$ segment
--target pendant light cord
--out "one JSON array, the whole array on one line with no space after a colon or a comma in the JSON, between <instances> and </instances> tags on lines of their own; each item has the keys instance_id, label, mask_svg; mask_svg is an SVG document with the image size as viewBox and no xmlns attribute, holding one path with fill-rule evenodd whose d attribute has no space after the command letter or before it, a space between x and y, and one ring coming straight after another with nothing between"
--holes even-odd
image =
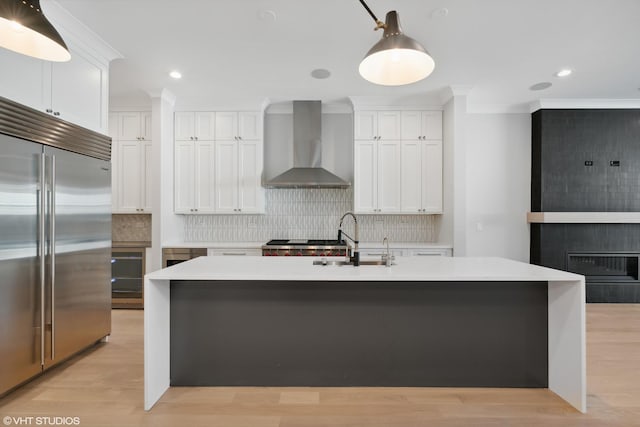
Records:
<instances>
[{"instance_id":1,"label":"pendant light cord","mask_svg":"<svg viewBox=\"0 0 640 427\"><path fill-rule=\"evenodd\" d=\"M385 28L385 24L379 20L365 2L364 0L359 0L362 5L370 15L376 23L376 27L375 30L377 30L381 28Z\"/></svg>"}]
</instances>

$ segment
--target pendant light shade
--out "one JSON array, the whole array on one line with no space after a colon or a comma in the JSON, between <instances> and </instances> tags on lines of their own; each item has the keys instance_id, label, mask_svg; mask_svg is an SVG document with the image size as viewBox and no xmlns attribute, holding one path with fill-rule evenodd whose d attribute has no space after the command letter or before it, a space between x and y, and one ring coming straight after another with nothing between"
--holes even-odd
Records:
<instances>
[{"instance_id":1,"label":"pendant light shade","mask_svg":"<svg viewBox=\"0 0 640 427\"><path fill-rule=\"evenodd\" d=\"M45 60L61 62L70 60L71 56L65 43L60 35L43 14L39 0L0 0L0 46L19 53Z\"/></svg>"},{"instance_id":2,"label":"pendant light shade","mask_svg":"<svg viewBox=\"0 0 640 427\"><path fill-rule=\"evenodd\" d=\"M359 71L362 77L375 84L393 86L409 84L423 79L431 74L435 66L434 60L420 43L404 34L401 29L398 16L396 11L387 12L382 39L371 48L360 64Z\"/></svg>"}]
</instances>

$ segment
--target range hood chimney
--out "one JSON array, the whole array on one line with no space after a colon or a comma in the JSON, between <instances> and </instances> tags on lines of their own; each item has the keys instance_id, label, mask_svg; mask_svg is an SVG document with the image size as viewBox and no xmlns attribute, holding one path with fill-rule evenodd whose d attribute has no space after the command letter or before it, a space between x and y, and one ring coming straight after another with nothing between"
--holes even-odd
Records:
<instances>
[{"instance_id":1,"label":"range hood chimney","mask_svg":"<svg viewBox=\"0 0 640 427\"><path fill-rule=\"evenodd\" d=\"M293 101L293 151L294 157L293 167L264 184L265 188L349 188L350 184L321 166L322 147L321 130L321 101Z\"/></svg>"}]
</instances>

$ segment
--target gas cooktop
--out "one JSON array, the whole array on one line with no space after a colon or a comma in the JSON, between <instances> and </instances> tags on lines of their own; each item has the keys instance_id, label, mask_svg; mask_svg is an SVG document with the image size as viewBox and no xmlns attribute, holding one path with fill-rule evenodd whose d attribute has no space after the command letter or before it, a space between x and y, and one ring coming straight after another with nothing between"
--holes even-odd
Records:
<instances>
[{"instance_id":1,"label":"gas cooktop","mask_svg":"<svg viewBox=\"0 0 640 427\"><path fill-rule=\"evenodd\" d=\"M346 256L349 252L347 244L344 240L312 239L307 240L301 239L273 239L262 246L262 256Z\"/></svg>"},{"instance_id":2,"label":"gas cooktop","mask_svg":"<svg viewBox=\"0 0 640 427\"><path fill-rule=\"evenodd\" d=\"M311 239L307 240L301 239L291 239L287 240L283 239L273 239L266 243L265 246L346 246L346 242L343 240L339 241L334 239L335 240L321 239L315 240Z\"/></svg>"}]
</instances>

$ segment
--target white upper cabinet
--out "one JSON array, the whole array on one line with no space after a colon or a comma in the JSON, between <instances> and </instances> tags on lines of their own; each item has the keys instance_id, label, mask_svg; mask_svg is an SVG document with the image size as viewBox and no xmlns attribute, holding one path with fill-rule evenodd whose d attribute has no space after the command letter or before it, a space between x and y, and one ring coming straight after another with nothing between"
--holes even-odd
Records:
<instances>
[{"instance_id":1,"label":"white upper cabinet","mask_svg":"<svg viewBox=\"0 0 640 427\"><path fill-rule=\"evenodd\" d=\"M402 117L401 136L402 140L442 140L442 111L402 111Z\"/></svg>"},{"instance_id":2,"label":"white upper cabinet","mask_svg":"<svg viewBox=\"0 0 640 427\"><path fill-rule=\"evenodd\" d=\"M429 140L422 143L422 208L424 213L443 213L443 148L441 140Z\"/></svg>"},{"instance_id":3,"label":"white upper cabinet","mask_svg":"<svg viewBox=\"0 0 640 427\"><path fill-rule=\"evenodd\" d=\"M261 185L263 166L262 115L258 112L209 112L187 113L180 112L175 114L175 212L188 214L207 213L264 213L264 193Z\"/></svg>"},{"instance_id":4,"label":"white upper cabinet","mask_svg":"<svg viewBox=\"0 0 640 427\"><path fill-rule=\"evenodd\" d=\"M109 133L112 138L112 213L151 213L151 189L152 185L151 172L152 152L151 129L151 112L118 112L109 115Z\"/></svg>"},{"instance_id":5,"label":"white upper cabinet","mask_svg":"<svg viewBox=\"0 0 640 427\"><path fill-rule=\"evenodd\" d=\"M117 115L119 122L119 129L117 137L120 140L126 140L130 141L137 140L151 140L151 112L124 112Z\"/></svg>"},{"instance_id":6,"label":"white upper cabinet","mask_svg":"<svg viewBox=\"0 0 640 427\"><path fill-rule=\"evenodd\" d=\"M242 139L222 140L216 140L215 166L216 191L217 195L216 212L221 213L264 213L264 194L261 184L263 165L263 141Z\"/></svg>"},{"instance_id":7,"label":"white upper cabinet","mask_svg":"<svg viewBox=\"0 0 640 427\"><path fill-rule=\"evenodd\" d=\"M400 111L359 111L355 113L354 125L355 123L354 137L358 140L395 140L400 139L401 129L401 115Z\"/></svg>"},{"instance_id":8,"label":"white upper cabinet","mask_svg":"<svg viewBox=\"0 0 640 427\"><path fill-rule=\"evenodd\" d=\"M406 213L442 213L443 207L442 202L442 140L415 141L403 141L402 145L401 198L401 212Z\"/></svg>"},{"instance_id":9,"label":"white upper cabinet","mask_svg":"<svg viewBox=\"0 0 640 427\"><path fill-rule=\"evenodd\" d=\"M409 213L415 214L442 213L442 111L357 111L355 115L354 172L354 210L359 213L386 213L390 214Z\"/></svg>"},{"instance_id":10,"label":"white upper cabinet","mask_svg":"<svg viewBox=\"0 0 640 427\"><path fill-rule=\"evenodd\" d=\"M262 115L257 112L216 112L216 119L215 140L257 140L262 139Z\"/></svg>"},{"instance_id":11,"label":"white upper cabinet","mask_svg":"<svg viewBox=\"0 0 640 427\"><path fill-rule=\"evenodd\" d=\"M377 169L378 145L376 141L372 140L365 140L363 141L355 141L354 146L354 211L364 213L373 213L377 211Z\"/></svg>"},{"instance_id":12,"label":"white upper cabinet","mask_svg":"<svg viewBox=\"0 0 640 427\"><path fill-rule=\"evenodd\" d=\"M0 96L4 97L44 112L50 95L46 95L44 84L45 80L49 75L50 63L31 57L25 56L3 48L0 51L0 78ZM49 82L46 86L50 86Z\"/></svg>"},{"instance_id":13,"label":"white upper cabinet","mask_svg":"<svg viewBox=\"0 0 640 427\"><path fill-rule=\"evenodd\" d=\"M401 158L400 141L381 141L372 140L368 141L355 141L354 190L354 210L358 213L400 213L400 172Z\"/></svg>"},{"instance_id":14,"label":"white upper cabinet","mask_svg":"<svg viewBox=\"0 0 640 427\"><path fill-rule=\"evenodd\" d=\"M260 213L264 212L264 192L261 185L263 166L263 145L262 141L252 140L247 140L243 139L238 145L238 206L239 212L248 213Z\"/></svg>"},{"instance_id":15,"label":"white upper cabinet","mask_svg":"<svg viewBox=\"0 0 640 427\"><path fill-rule=\"evenodd\" d=\"M103 134L108 133L108 62L101 62L70 45L72 57L69 62L49 62L29 57L4 49L0 50L0 61L3 65L0 69L0 95L64 120Z\"/></svg>"},{"instance_id":16,"label":"white upper cabinet","mask_svg":"<svg viewBox=\"0 0 640 427\"><path fill-rule=\"evenodd\" d=\"M174 168L174 211L177 213L193 213L196 205L195 198L196 191L195 188L196 184L195 175L195 143L190 141L182 141L176 140L175 145Z\"/></svg>"},{"instance_id":17,"label":"white upper cabinet","mask_svg":"<svg viewBox=\"0 0 640 427\"><path fill-rule=\"evenodd\" d=\"M215 112L175 112L175 141L195 141L200 140L213 141L215 134Z\"/></svg>"}]
</instances>

